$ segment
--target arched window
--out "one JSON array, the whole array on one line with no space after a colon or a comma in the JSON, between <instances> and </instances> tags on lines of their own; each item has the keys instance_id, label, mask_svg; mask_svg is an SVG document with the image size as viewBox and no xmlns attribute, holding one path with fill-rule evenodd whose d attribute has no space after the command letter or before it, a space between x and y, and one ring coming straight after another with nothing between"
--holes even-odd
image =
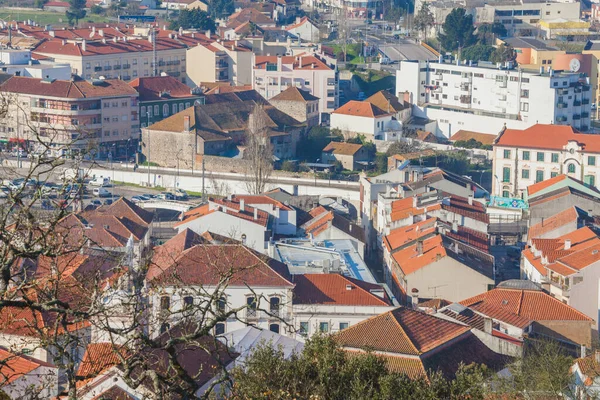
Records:
<instances>
[{"instance_id":1,"label":"arched window","mask_svg":"<svg viewBox=\"0 0 600 400\"><path fill-rule=\"evenodd\" d=\"M179 112L183 111L184 109L184 105L185 104L181 103L179 105Z\"/></svg>"},{"instance_id":2,"label":"arched window","mask_svg":"<svg viewBox=\"0 0 600 400\"><path fill-rule=\"evenodd\" d=\"M216 308L218 312L225 312L226 310L227 301L225 297L222 297L217 300Z\"/></svg>"},{"instance_id":3,"label":"arched window","mask_svg":"<svg viewBox=\"0 0 600 400\"><path fill-rule=\"evenodd\" d=\"M160 106L156 105L154 107L154 115L158 116L159 114L159 107Z\"/></svg>"},{"instance_id":4,"label":"arched window","mask_svg":"<svg viewBox=\"0 0 600 400\"><path fill-rule=\"evenodd\" d=\"M572 163L568 165L568 173L575 173L575 164Z\"/></svg>"},{"instance_id":5,"label":"arched window","mask_svg":"<svg viewBox=\"0 0 600 400\"><path fill-rule=\"evenodd\" d=\"M178 111L177 104L172 104L172 114L176 114Z\"/></svg>"},{"instance_id":6,"label":"arched window","mask_svg":"<svg viewBox=\"0 0 600 400\"><path fill-rule=\"evenodd\" d=\"M169 115L169 108L168 104L164 104L166 105L163 105L163 117L168 117Z\"/></svg>"}]
</instances>

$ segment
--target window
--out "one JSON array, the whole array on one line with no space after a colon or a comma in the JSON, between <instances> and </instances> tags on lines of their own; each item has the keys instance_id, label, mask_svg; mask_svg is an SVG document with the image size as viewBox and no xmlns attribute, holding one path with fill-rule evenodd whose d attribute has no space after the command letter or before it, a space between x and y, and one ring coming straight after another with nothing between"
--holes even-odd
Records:
<instances>
[{"instance_id":1,"label":"window","mask_svg":"<svg viewBox=\"0 0 600 400\"><path fill-rule=\"evenodd\" d=\"M504 167L503 170L503 182L510 182L510 168L508 167Z\"/></svg>"},{"instance_id":2,"label":"window","mask_svg":"<svg viewBox=\"0 0 600 400\"><path fill-rule=\"evenodd\" d=\"M170 327L168 323L163 323L160 328L160 333L162 334L168 331Z\"/></svg>"},{"instance_id":3,"label":"window","mask_svg":"<svg viewBox=\"0 0 600 400\"><path fill-rule=\"evenodd\" d=\"M527 169L523 169L522 172L522 179L529 179L530 175L529 172L531 172Z\"/></svg>"},{"instance_id":4,"label":"window","mask_svg":"<svg viewBox=\"0 0 600 400\"><path fill-rule=\"evenodd\" d=\"M545 158L545 153L541 152L537 152L537 161L540 162L544 162Z\"/></svg>"},{"instance_id":5,"label":"window","mask_svg":"<svg viewBox=\"0 0 600 400\"><path fill-rule=\"evenodd\" d=\"M551 172L551 178L553 178L557 176L559 174L556 172Z\"/></svg>"},{"instance_id":6,"label":"window","mask_svg":"<svg viewBox=\"0 0 600 400\"><path fill-rule=\"evenodd\" d=\"M225 297L221 297L217 302L216 304L216 308L218 312L225 312L226 310L227 301Z\"/></svg>"},{"instance_id":7,"label":"window","mask_svg":"<svg viewBox=\"0 0 600 400\"><path fill-rule=\"evenodd\" d=\"M158 116L159 114L159 107L158 105L154 105L154 115Z\"/></svg>"},{"instance_id":8,"label":"window","mask_svg":"<svg viewBox=\"0 0 600 400\"><path fill-rule=\"evenodd\" d=\"M185 104L181 103L179 105L179 112L183 111L184 109L184 105Z\"/></svg>"},{"instance_id":9,"label":"window","mask_svg":"<svg viewBox=\"0 0 600 400\"><path fill-rule=\"evenodd\" d=\"M570 173L575 173L575 164L571 163L569 163L567 169L569 174Z\"/></svg>"},{"instance_id":10,"label":"window","mask_svg":"<svg viewBox=\"0 0 600 400\"><path fill-rule=\"evenodd\" d=\"M121 107L128 107L128 101L126 100L121 102Z\"/></svg>"},{"instance_id":11,"label":"window","mask_svg":"<svg viewBox=\"0 0 600 400\"><path fill-rule=\"evenodd\" d=\"M178 111L177 104L173 104L172 107L172 114L176 114Z\"/></svg>"},{"instance_id":12,"label":"window","mask_svg":"<svg viewBox=\"0 0 600 400\"><path fill-rule=\"evenodd\" d=\"M164 104L166 105L163 105L163 117L168 117L169 115L169 108L168 104Z\"/></svg>"},{"instance_id":13,"label":"window","mask_svg":"<svg viewBox=\"0 0 600 400\"><path fill-rule=\"evenodd\" d=\"M170 306L170 297L166 296L164 296L160 298L160 306L161 310L169 310Z\"/></svg>"},{"instance_id":14,"label":"window","mask_svg":"<svg viewBox=\"0 0 600 400\"><path fill-rule=\"evenodd\" d=\"M217 323L215 326L215 335L223 335L225 332L225 324L223 323Z\"/></svg>"},{"instance_id":15,"label":"window","mask_svg":"<svg viewBox=\"0 0 600 400\"><path fill-rule=\"evenodd\" d=\"M147 113L149 117L153 117L153 113L152 110L153 110L152 106L148 106Z\"/></svg>"},{"instance_id":16,"label":"window","mask_svg":"<svg viewBox=\"0 0 600 400\"><path fill-rule=\"evenodd\" d=\"M110 107L110 103L108 102L104 102L103 107L104 108L108 108Z\"/></svg>"},{"instance_id":17,"label":"window","mask_svg":"<svg viewBox=\"0 0 600 400\"><path fill-rule=\"evenodd\" d=\"M88 63L86 63L86 70L87 70L91 69L91 65L88 61Z\"/></svg>"},{"instance_id":18,"label":"window","mask_svg":"<svg viewBox=\"0 0 600 400\"><path fill-rule=\"evenodd\" d=\"M255 297L251 296L247 297L247 308L246 310L247 316L252 317L256 316L257 302Z\"/></svg>"},{"instance_id":19,"label":"window","mask_svg":"<svg viewBox=\"0 0 600 400\"><path fill-rule=\"evenodd\" d=\"M141 111L141 115L144 116L146 115L146 108L145 106L141 106L140 111Z\"/></svg>"},{"instance_id":20,"label":"window","mask_svg":"<svg viewBox=\"0 0 600 400\"><path fill-rule=\"evenodd\" d=\"M504 159L510 159L511 155L511 150L504 150L503 155Z\"/></svg>"},{"instance_id":21,"label":"window","mask_svg":"<svg viewBox=\"0 0 600 400\"><path fill-rule=\"evenodd\" d=\"M191 296L186 296L183 298L184 308L185 309L190 309L193 305L193 297Z\"/></svg>"},{"instance_id":22,"label":"window","mask_svg":"<svg viewBox=\"0 0 600 400\"><path fill-rule=\"evenodd\" d=\"M522 159L528 161L530 160L530 152L528 151L523 151L522 155Z\"/></svg>"},{"instance_id":23,"label":"window","mask_svg":"<svg viewBox=\"0 0 600 400\"><path fill-rule=\"evenodd\" d=\"M185 106L186 109L190 107L190 103L188 101L187 103L186 101Z\"/></svg>"},{"instance_id":24,"label":"window","mask_svg":"<svg viewBox=\"0 0 600 400\"><path fill-rule=\"evenodd\" d=\"M591 166L595 166L596 164L596 157L594 156L588 156L588 165Z\"/></svg>"},{"instance_id":25,"label":"window","mask_svg":"<svg viewBox=\"0 0 600 400\"><path fill-rule=\"evenodd\" d=\"M558 163L559 161L559 154L557 153L552 153L551 156L551 162L554 163Z\"/></svg>"},{"instance_id":26,"label":"window","mask_svg":"<svg viewBox=\"0 0 600 400\"><path fill-rule=\"evenodd\" d=\"M502 197L508 198L509 197L510 197L509 191L505 190L502 193Z\"/></svg>"},{"instance_id":27,"label":"window","mask_svg":"<svg viewBox=\"0 0 600 400\"><path fill-rule=\"evenodd\" d=\"M595 176L593 175L585 175L584 178L584 183L589 186L594 187L595 185Z\"/></svg>"},{"instance_id":28,"label":"window","mask_svg":"<svg viewBox=\"0 0 600 400\"><path fill-rule=\"evenodd\" d=\"M274 315L279 315L280 307L280 298L278 297L271 297L270 300L270 313Z\"/></svg>"},{"instance_id":29,"label":"window","mask_svg":"<svg viewBox=\"0 0 600 400\"><path fill-rule=\"evenodd\" d=\"M521 103L521 106L520 111L524 112L528 112L529 110L529 103Z\"/></svg>"},{"instance_id":30,"label":"window","mask_svg":"<svg viewBox=\"0 0 600 400\"><path fill-rule=\"evenodd\" d=\"M137 58L136 58L132 60L132 64L135 65L139 64L138 63L138 62Z\"/></svg>"},{"instance_id":31,"label":"window","mask_svg":"<svg viewBox=\"0 0 600 400\"><path fill-rule=\"evenodd\" d=\"M273 323L269 325L269 330L272 332L276 333L280 333L280 325L276 323Z\"/></svg>"},{"instance_id":32,"label":"window","mask_svg":"<svg viewBox=\"0 0 600 400\"><path fill-rule=\"evenodd\" d=\"M309 331L309 323L306 321L301 321L300 324L299 334L304 336L308 335Z\"/></svg>"},{"instance_id":33,"label":"window","mask_svg":"<svg viewBox=\"0 0 600 400\"><path fill-rule=\"evenodd\" d=\"M544 180L544 172L543 170L540 170L536 171L536 176L535 183L540 182Z\"/></svg>"},{"instance_id":34,"label":"window","mask_svg":"<svg viewBox=\"0 0 600 400\"><path fill-rule=\"evenodd\" d=\"M128 120L128 116L126 115L122 115L121 119L122 121L126 121Z\"/></svg>"},{"instance_id":35,"label":"window","mask_svg":"<svg viewBox=\"0 0 600 400\"><path fill-rule=\"evenodd\" d=\"M348 328L349 324L348 322L340 322L339 325L339 329L340 331L345 329Z\"/></svg>"},{"instance_id":36,"label":"window","mask_svg":"<svg viewBox=\"0 0 600 400\"><path fill-rule=\"evenodd\" d=\"M108 130L104 131L104 135L105 137L109 137L110 136L110 132L111 131Z\"/></svg>"},{"instance_id":37,"label":"window","mask_svg":"<svg viewBox=\"0 0 600 400\"><path fill-rule=\"evenodd\" d=\"M327 322L320 322L319 325L319 331L323 333L325 333L329 332L329 323Z\"/></svg>"}]
</instances>

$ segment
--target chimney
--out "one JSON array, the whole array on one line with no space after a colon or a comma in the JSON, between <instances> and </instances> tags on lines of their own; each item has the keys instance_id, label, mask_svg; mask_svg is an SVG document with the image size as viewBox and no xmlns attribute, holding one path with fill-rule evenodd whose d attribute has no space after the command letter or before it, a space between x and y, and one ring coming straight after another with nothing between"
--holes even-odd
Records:
<instances>
[{"instance_id":1,"label":"chimney","mask_svg":"<svg viewBox=\"0 0 600 400\"><path fill-rule=\"evenodd\" d=\"M95 26L92 26L91 31L91 36L94 36L96 32L96 30Z\"/></svg>"},{"instance_id":2,"label":"chimney","mask_svg":"<svg viewBox=\"0 0 600 400\"><path fill-rule=\"evenodd\" d=\"M104 37L104 30L102 29L101 28L98 32L99 36Z\"/></svg>"},{"instance_id":3,"label":"chimney","mask_svg":"<svg viewBox=\"0 0 600 400\"><path fill-rule=\"evenodd\" d=\"M564 244L564 250L569 250L571 247L571 240L569 239L565 239Z\"/></svg>"},{"instance_id":4,"label":"chimney","mask_svg":"<svg viewBox=\"0 0 600 400\"><path fill-rule=\"evenodd\" d=\"M403 101L407 103L408 103L412 102L410 100L410 92L407 91L403 93Z\"/></svg>"},{"instance_id":5,"label":"chimney","mask_svg":"<svg viewBox=\"0 0 600 400\"><path fill-rule=\"evenodd\" d=\"M190 116L184 116L184 131L185 133L189 133L190 131Z\"/></svg>"},{"instance_id":6,"label":"chimney","mask_svg":"<svg viewBox=\"0 0 600 400\"><path fill-rule=\"evenodd\" d=\"M102 38L102 43L105 44L106 44L106 38Z\"/></svg>"},{"instance_id":7,"label":"chimney","mask_svg":"<svg viewBox=\"0 0 600 400\"><path fill-rule=\"evenodd\" d=\"M283 56L279 55L277 57L277 71L282 71L282 57Z\"/></svg>"},{"instance_id":8,"label":"chimney","mask_svg":"<svg viewBox=\"0 0 600 400\"><path fill-rule=\"evenodd\" d=\"M353 288L354 287L350 284L348 284L347 283L346 288L347 291L351 291Z\"/></svg>"},{"instance_id":9,"label":"chimney","mask_svg":"<svg viewBox=\"0 0 600 400\"><path fill-rule=\"evenodd\" d=\"M207 30L206 29L205 34L207 37L208 38L210 38L212 34L211 30Z\"/></svg>"},{"instance_id":10,"label":"chimney","mask_svg":"<svg viewBox=\"0 0 600 400\"><path fill-rule=\"evenodd\" d=\"M240 199L240 203L239 201L240 207L239 206L241 212L245 211L245 201L244 199Z\"/></svg>"},{"instance_id":11,"label":"chimney","mask_svg":"<svg viewBox=\"0 0 600 400\"><path fill-rule=\"evenodd\" d=\"M487 317L484 317L484 332L490 334L492 334L492 327L493 327L492 323L492 319Z\"/></svg>"},{"instance_id":12,"label":"chimney","mask_svg":"<svg viewBox=\"0 0 600 400\"><path fill-rule=\"evenodd\" d=\"M418 255L421 256L423 253L423 240L419 239L416 244L416 250Z\"/></svg>"},{"instance_id":13,"label":"chimney","mask_svg":"<svg viewBox=\"0 0 600 400\"><path fill-rule=\"evenodd\" d=\"M258 218L258 210L255 206L254 208L254 220L257 220Z\"/></svg>"},{"instance_id":14,"label":"chimney","mask_svg":"<svg viewBox=\"0 0 600 400\"><path fill-rule=\"evenodd\" d=\"M182 34L183 36L183 29L184 28L180 27L178 32L179 32L180 37Z\"/></svg>"},{"instance_id":15,"label":"chimney","mask_svg":"<svg viewBox=\"0 0 600 400\"><path fill-rule=\"evenodd\" d=\"M67 42L66 41L64 38L61 42L62 46L65 46Z\"/></svg>"},{"instance_id":16,"label":"chimney","mask_svg":"<svg viewBox=\"0 0 600 400\"><path fill-rule=\"evenodd\" d=\"M87 51L86 40L84 40L86 39L82 40L82 46L81 44L82 51L85 51L83 52Z\"/></svg>"},{"instance_id":17,"label":"chimney","mask_svg":"<svg viewBox=\"0 0 600 400\"><path fill-rule=\"evenodd\" d=\"M469 195L468 198L468 203L469 205L473 205L473 195Z\"/></svg>"},{"instance_id":18,"label":"chimney","mask_svg":"<svg viewBox=\"0 0 600 400\"><path fill-rule=\"evenodd\" d=\"M113 38L113 42L116 43L117 43L118 39L116 36L114 37Z\"/></svg>"},{"instance_id":19,"label":"chimney","mask_svg":"<svg viewBox=\"0 0 600 400\"><path fill-rule=\"evenodd\" d=\"M411 294L412 306L415 310L416 309L418 308L419 298L419 291L416 287L411 290Z\"/></svg>"},{"instance_id":20,"label":"chimney","mask_svg":"<svg viewBox=\"0 0 600 400\"><path fill-rule=\"evenodd\" d=\"M417 207L418 205L418 199L416 195L414 195L413 198L413 207Z\"/></svg>"}]
</instances>

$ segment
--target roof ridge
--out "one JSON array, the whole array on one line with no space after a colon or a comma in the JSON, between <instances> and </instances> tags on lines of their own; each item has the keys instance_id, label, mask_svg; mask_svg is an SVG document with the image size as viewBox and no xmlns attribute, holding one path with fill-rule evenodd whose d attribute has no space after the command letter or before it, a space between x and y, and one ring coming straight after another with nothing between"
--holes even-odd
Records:
<instances>
[{"instance_id":1,"label":"roof ridge","mask_svg":"<svg viewBox=\"0 0 600 400\"><path fill-rule=\"evenodd\" d=\"M388 306L390 305L383 300L383 299L366 289L361 286L362 283L368 283L360 280L347 277L340 274L337 274L347 281L352 283L361 290L368 295L375 298L378 301L384 305ZM381 286L377 285L378 286L383 289Z\"/></svg>"},{"instance_id":2,"label":"roof ridge","mask_svg":"<svg viewBox=\"0 0 600 400\"><path fill-rule=\"evenodd\" d=\"M279 277L290 284L290 285L295 286L295 284L286 278L281 275L278 271L269 265L270 264L259 257L257 252L253 251L245 245L241 245L245 250L254 256L254 257L265 265Z\"/></svg>"},{"instance_id":3,"label":"roof ridge","mask_svg":"<svg viewBox=\"0 0 600 400\"><path fill-rule=\"evenodd\" d=\"M418 349L417 349L413 342L413 341L406 332L406 331L402 325L398 320L394 312L400 310L404 310L404 309L408 310L409 309L404 307L400 307L393 310L388 311L392 316L394 321L400 329L402 333L408 340L410 346L414 349L415 353L419 355L424 354Z\"/></svg>"}]
</instances>

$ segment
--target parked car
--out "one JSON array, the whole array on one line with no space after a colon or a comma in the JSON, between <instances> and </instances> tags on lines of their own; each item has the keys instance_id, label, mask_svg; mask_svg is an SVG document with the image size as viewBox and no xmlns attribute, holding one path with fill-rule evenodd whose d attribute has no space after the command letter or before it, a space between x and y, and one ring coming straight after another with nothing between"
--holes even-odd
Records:
<instances>
[{"instance_id":1,"label":"parked car","mask_svg":"<svg viewBox=\"0 0 600 400\"><path fill-rule=\"evenodd\" d=\"M167 192L161 192L158 196L157 194L157 198L163 200L175 200L175 196L171 193Z\"/></svg>"},{"instance_id":2,"label":"parked car","mask_svg":"<svg viewBox=\"0 0 600 400\"><path fill-rule=\"evenodd\" d=\"M90 179L89 185L93 186L106 187L111 185L111 183L110 178L106 177L97 177L91 180Z\"/></svg>"},{"instance_id":3,"label":"parked car","mask_svg":"<svg viewBox=\"0 0 600 400\"><path fill-rule=\"evenodd\" d=\"M97 199L93 199L90 204L96 207L99 207L103 205L101 204L103 204L101 200Z\"/></svg>"},{"instance_id":4,"label":"parked car","mask_svg":"<svg viewBox=\"0 0 600 400\"><path fill-rule=\"evenodd\" d=\"M131 201L135 203L138 203L146 201L142 196L136 195L131 198Z\"/></svg>"},{"instance_id":5,"label":"parked car","mask_svg":"<svg viewBox=\"0 0 600 400\"><path fill-rule=\"evenodd\" d=\"M113 204L113 200L110 198L106 199L105 199L103 204L105 205L109 205Z\"/></svg>"},{"instance_id":6,"label":"parked car","mask_svg":"<svg viewBox=\"0 0 600 400\"><path fill-rule=\"evenodd\" d=\"M100 188L94 188L93 191L93 195L97 197L110 197L111 195L111 193L107 190L102 187L98 187Z\"/></svg>"},{"instance_id":7,"label":"parked car","mask_svg":"<svg viewBox=\"0 0 600 400\"><path fill-rule=\"evenodd\" d=\"M187 200L189 197L186 191L182 189L178 188L170 190L170 193L175 196L175 200Z\"/></svg>"}]
</instances>

